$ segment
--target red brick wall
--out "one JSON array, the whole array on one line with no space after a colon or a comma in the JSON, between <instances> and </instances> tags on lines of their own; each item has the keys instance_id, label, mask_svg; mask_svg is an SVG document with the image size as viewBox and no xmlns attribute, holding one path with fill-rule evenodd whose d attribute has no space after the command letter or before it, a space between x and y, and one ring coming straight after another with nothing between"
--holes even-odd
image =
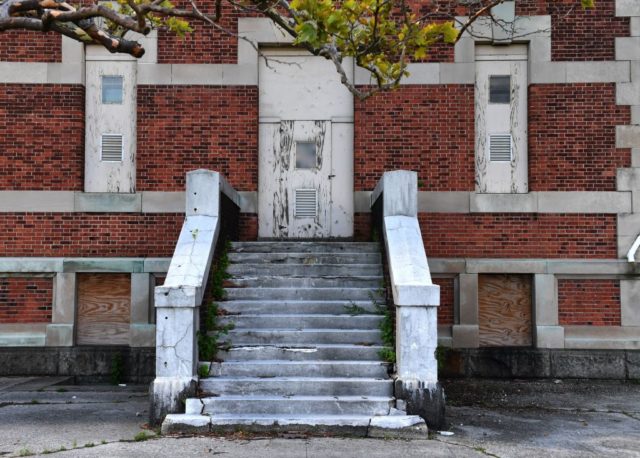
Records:
<instances>
[{"instance_id":1,"label":"red brick wall","mask_svg":"<svg viewBox=\"0 0 640 458\"><path fill-rule=\"evenodd\" d=\"M615 37L630 36L630 23L629 18L615 18L615 0L596 0L596 9L582 9L578 1L568 0L559 1L555 0L548 2L547 10L552 17L552 60L569 61L615 60Z\"/></svg>"},{"instance_id":2,"label":"red brick wall","mask_svg":"<svg viewBox=\"0 0 640 458\"><path fill-rule=\"evenodd\" d=\"M620 292L620 282L616 280L572 280L560 279L558 283L559 324L565 325L621 326Z\"/></svg>"},{"instance_id":3,"label":"red brick wall","mask_svg":"<svg viewBox=\"0 0 640 458\"><path fill-rule=\"evenodd\" d=\"M372 235L372 220L371 213L354 213L354 239L357 241L371 241Z\"/></svg>"},{"instance_id":4,"label":"red brick wall","mask_svg":"<svg viewBox=\"0 0 640 458\"><path fill-rule=\"evenodd\" d=\"M52 278L22 277L4 277L0 279L0 323L47 323L51 322L52 313L53 291L53 283Z\"/></svg>"},{"instance_id":5,"label":"red brick wall","mask_svg":"<svg viewBox=\"0 0 640 458\"><path fill-rule=\"evenodd\" d=\"M173 253L184 218L184 214L76 213L14 213L4 214L0 221L0 247L3 247L0 256L41 256L45 257L64 256L86 257L91 256L118 257L170 257Z\"/></svg>"},{"instance_id":6,"label":"red brick wall","mask_svg":"<svg viewBox=\"0 0 640 458\"><path fill-rule=\"evenodd\" d=\"M80 85L34 85L0 84L0 190L83 190L84 153L84 87Z\"/></svg>"},{"instance_id":7,"label":"red brick wall","mask_svg":"<svg viewBox=\"0 0 640 458\"><path fill-rule=\"evenodd\" d=\"M45 34L40 32L11 30L0 33L0 40L3 44L0 47L0 61L5 62L61 62L62 58L61 53L61 35L52 32Z\"/></svg>"},{"instance_id":8,"label":"red brick wall","mask_svg":"<svg viewBox=\"0 0 640 458\"><path fill-rule=\"evenodd\" d=\"M171 191L184 189L186 171L205 167L223 173L237 190L257 191L258 135L258 87L156 86L138 86L138 108L137 191L156 190Z\"/></svg>"},{"instance_id":9,"label":"red brick wall","mask_svg":"<svg viewBox=\"0 0 640 458\"><path fill-rule=\"evenodd\" d=\"M615 84L580 84L562 85L550 84L546 85L531 85L529 91L529 182L531 191L612 191L616 189L616 168L631 166L630 149L615 149L615 126L630 124L630 107L615 106Z\"/></svg>"},{"instance_id":10,"label":"red brick wall","mask_svg":"<svg viewBox=\"0 0 640 458\"><path fill-rule=\"evenodd\" d=\"M357 101L355 105L355 190L372 190L384 171L402 169L418 171L419 189L429 191L469 191L474 189L474 89L472 85L449 85L405 86L391 93L379 94L363 102Z\"/></svg>"},{"instance_id":11,"label":"red brick wall","mask_svg":"<svg viewBox=\"0 0 640 458\"><path fill-rule=\"evenodd\" d=\"M258 216L255 214L240 213L239 224L239 240L246 241L250 241L258 239Z\"/></svg>"},{"instance_id":12,"label":"red brick wall","mask_svg":"<svg viewBox=\"0 0 640 458\"><path fill-rule=\"evenodd\" d=\"M454 278L432 278L433 283L440 286L440 305L437 311L437 317L438 325L454 325Z\"/></svg>"},{"instance_id":13,"label":"red brick wall","mask_svg":"<svg viewBox=\"0 0 640 458\"><path fill-rule=\"evenodd\" d=\"M419 216L425 247L429 257L539 258L616 258L616 215L548 214L431 214L420 213Z\"/></svg>"},{"instance_id":14,"label":"red brick wall","mask_svg":"<svg viewBox=\"0 0 640 458\"><path fill-rule=\"evenodd\" d=\"M211 26L198 21L190 21L195 33L187 34L183 39L169 32L158 32L158 63L209 64L220 64L224 63L235 64L237 60L237 37L223 32ZM234 13L228 3L224 2L223 15L219 25L235 34L237 33L237 24L238 14ZM213 0L198 1L198 7L204 12L213 12L215 3ZM189 2L177 1L176 5L190 8Z\"/></svg>"}]
</instances>

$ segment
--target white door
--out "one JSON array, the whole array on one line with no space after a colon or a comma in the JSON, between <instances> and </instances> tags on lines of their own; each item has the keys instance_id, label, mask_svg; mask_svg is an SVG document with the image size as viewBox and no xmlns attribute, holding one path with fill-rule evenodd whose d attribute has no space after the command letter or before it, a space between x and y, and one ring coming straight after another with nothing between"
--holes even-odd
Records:
<instances>
[{"instance_id":1,"label":"white door","mask_svg":"<svg viewBox=\"0 0 640 458\"><path fill-rule=\"evenodd\" d=\"M260 186L261 210L260 229L262 237L297 238L321 238L330 236L331 198L330 176L331 172L331 121L306 121L284 120L277 123L260 123L260 143L263 147L259 165L261 173L266 172Z\"/></svg>"},{"instance_id":2,"label":"white door","mask_svg":"<svg viewBox=\"0 0 640 458\"><path fill-rule=\"evenodd\" d=\"M523 44L505 47L478 46L476 60L476 191L486 193L528 193L527 125L527 48Z\"/></svg>"},{"instance_id":3,"label":"white door","mask_svg":"<svg viewBox=\"0 0 640 458\"><path fill-rule=\"evenodd\" d=\"M332 64L324 59L289 50L266 50L268 62L261 58L260 72L259 175L258 202L259 236L267 238L314 238L349 237L353 235L353 97L341 83Z\"/></svg>"}]
</instances>

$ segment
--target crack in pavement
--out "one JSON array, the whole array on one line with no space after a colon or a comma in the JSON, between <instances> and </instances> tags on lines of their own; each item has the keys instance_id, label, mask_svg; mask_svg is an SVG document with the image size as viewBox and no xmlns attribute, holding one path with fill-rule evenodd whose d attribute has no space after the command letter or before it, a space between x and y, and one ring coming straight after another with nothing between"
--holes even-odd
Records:
<instances>
[{"instance_id":1,"label":"crack in pavement","mask_svg":"<svg viewBox=\"0 0 640 458\"><path fill-rule=\"evenodd\" d=\"M454 442L446 440L442 440L436 437L432 439L442 444L453 445L473 450L486 456L497 458L501 458L500 456L487 451L484 447L469 445L461 443Z\"/></svg>"}]
</instances>

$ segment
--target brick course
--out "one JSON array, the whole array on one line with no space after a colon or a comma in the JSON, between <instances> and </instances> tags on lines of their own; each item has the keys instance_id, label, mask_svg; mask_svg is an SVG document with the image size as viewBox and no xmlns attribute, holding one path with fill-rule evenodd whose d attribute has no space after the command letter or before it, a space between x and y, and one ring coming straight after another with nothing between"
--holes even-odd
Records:
<instances>
[{"instance_id":1,"label":"brick course","mask_svg":"<svg viewBox=\"0 0 640 458\"><path fill-rule=\"evenodd\" d=\"M630 124L630 108L615 105L615 84L589 84L564 85L554 84L529 86L529 190L534 191L614 191L616 187L616 168L631 167L631 149L616 149L615 126Z\"/></svg>"},{"instance_id":2,"label":"brick course","mask_svg":"<svg viewBox=\"0 0 640 458\"><path fill-rule=\"evenodd\" d=\"M53 32L46 33L22 30L10 30L1 33L2 46L0 46L0 62L62 62L61 43L61 35Z\"/></svg>"},{"instance_id":3,"label":"brick course","mask_svg":"<svg viewBox=\"0 0 640 458\"><path fill-rule=\"evenodd\" d=\"M0 221L0 246L3 247L0 257L23 256L35 256L50 257L63 256L86 257L94 256L113 257L170 257L173 253L184 218L184 214L76 213L12 213L3 215Z\"/></svg>"},{"instance_id":4,"label":"brick course","mask_svg":"<svg viewBox=\"0 0 640 458\"><path fill-rule=\"evenodd\" d=\"M219 25L233 34L228 34L200 21L189 21L195 33L189 34L182 38L172 33L160 31L158 35L158 63L189 64L235 64L237 60L237 39L235 35L237 31L237 20L239 16L227 3L223 2L222 16ZM215 11L215 0L203 0L198 3L198 7L205 12ZM174 3L179 7L190 7L189 2L179 1Z\"/></svg>"},{"instance_id":5,"label":"brick course","mask_svg":"<svg viewBox=\"0 0 640 458\"><path fill-rule=\"evenodd\" d=\"M384 171L401 169L418 171L419 189L429 191L470 191L474 189L474 87L470 85L420 85L416 86L404 86L390 93L379 94L363 102L355 101L355 190L373 190Z\"/></svg>"},{"instance_id":6,"label":"brick course","mask_svg":"<svg viewBox=\"0 0 640 458\"><path fill-rule=\"evenodd\" d=\"M506 258L616 258L616 216L599 214L590 215L576 214L449 214L444 213L432 214L419 213L419 218L425 247L428 257Z\"/></svg>"},{"instance_id":7,"label":"brick course","mask_svg":"<svg viewBox=\"0 0 640 458\"><path fill-rule=\"evenodd\" d=\"M52 313L53 291L53 283L52 278L26 277L2 277L0 280L0 323L8 324L13 323L51 323Z\"/></svg>"},{"instance_id":8,"label":"brick course","mask_svg":"<svg viewBox=\"0 0 640 458\"><path fill-rule=\"evenodd\" d=\"M222 172L237 190L257 191L258 161L258 89L254 86L220 87L194 86L138 86L138 114L137 191L180 191L184 189L186 172L200 167Z\"/></svg>"},{"instance_id":9,"label":"brick course","mask_svg":"<svg viewBox=\"0 0 640 458\"><path fill-rule=\"evenodd\" d=\"M440 286L440 305L437 311L437 319L438 325L454 325L454 278L432 278L433 283Z\"/></svg>"},{"instance_id":10,"label":"brick course","mask_svg":"<svg viewBox=\"0 0 640 458\"><path fill-rule=\"evenodd\" d=\"M620 282L616 280L577 280L559 279L558 285L559 324L565 325L621 326L620 292Z\"/></svg>"},{"instance_id":11,"label":"brick course","mask_svg":"<svg viewBox=\"0 0 640 458\"><path fill-rule=\"evenodd\" d=\"M85 91L83 85L40 85L0 84L0 152L0 190L83 190L84 157L84 97Z\"/></svg>"}]
</instances>

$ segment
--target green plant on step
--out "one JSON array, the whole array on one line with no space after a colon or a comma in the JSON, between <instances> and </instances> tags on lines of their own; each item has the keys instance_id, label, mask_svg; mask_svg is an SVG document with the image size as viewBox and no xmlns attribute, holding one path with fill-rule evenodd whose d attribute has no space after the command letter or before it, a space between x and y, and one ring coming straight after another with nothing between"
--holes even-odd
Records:
<instances>
[{"instance_id":1,"label":"green plant on step","mask_svg":"<svg viewBox=\"0 0 640 458\"><path fill-rule=\"evenodd\" d=\"M438 371L442 371L444 369L449 352L449 348L440 346L437 346L434 353L435 358L437 362Z\"/></svg>"},{"instance_id":2,"label":"green plant on step","mask_svg":"<svg viewBox=\"0 0 640 458\"><path fill-rule=\"evenodd\" d=\"M383 318L380 322L379 327L383 344L383 348L379 352L379 356L385 361L391 363L396 363L395 342L395 330L393 317L391 311L388 307L384 307ZM376 305L379 307L383 307L383 306Z\"/></svg>"},{"instance_id":3,"label":"green plant on step","mask_svg":"<svg viewBox=\"0 0 640 458\"><path fill-rule=\"evenodd\" d=\"M216 361L218 351L228 349L230 345L229 340L221 340L235 327L233 323L220 324L219 320L220 316L218 305L215 303L210 303L207 307L204 318L203 329L197 332L197 336L200 361Z\"/></svg>"},{"instance_id":4,"label":"green plant on step","mask_svg":"<svg viewBox=\"0 0 640 458\"><path fill-rule=\"evenodd\" d=\"M221 314L217 303L213 302L206 306L204 313L201 329L197 333L197 341L200 361L208 361L212 362L216 359L218 351L228 348L231 342L222 340L234 327L234 323L221 324L219 321ZM229 260L228 253L231 248L231 242L225 241L214 265L211 270L209 284L211 295L215 300L221 300L225 299L224 283L230 276L227 271L229 264ZM207 376L209 371L205 375L201 365L197 370L201 377Z\"/></svg>"},{"instance_id":5,"label":"green plant on step","mask_svg":"<svg viewBox=\"0 0 640 458\"><path fill-rule=\"evenodd\" d=\"M200 378L204 378L208 376L210 371L210 365L206 364L200 364L198 367L198 375Z\"/></svg>"},{"instance_id":6,"label":"green plant on step","mask_svg":"<svg viewBox=\"0 0 640 458\"><path fill-rule=\"evenodd\" d=\"M227 271L230 262L229 261L228 253L231 247L231 243L227 240L223 245L223 247L217 260L211 270L209 284L211 295L214 300L221 300L225 299L224 281L230 278L230 276Z\"/></svg>"},{"instance_id":7,"label":"green plant on step","mask_svg":"<svg viewBox=\"0 0 640 458\"><path fill-rule=\"evenodd\" d=\"M346 313L352 316L360 315L365 314L368 312L364 307L359 306L352 301L349 301L349 305L345 306L344 307Z\"/></svg>"}]
</instances>

